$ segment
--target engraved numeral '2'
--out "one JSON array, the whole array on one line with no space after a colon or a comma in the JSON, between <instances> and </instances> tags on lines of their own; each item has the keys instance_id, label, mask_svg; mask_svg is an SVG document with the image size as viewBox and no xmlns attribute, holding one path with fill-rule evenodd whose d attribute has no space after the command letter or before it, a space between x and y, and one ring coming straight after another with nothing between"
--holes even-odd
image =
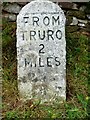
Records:
<instances>
[{"instance_id":1,"label":"engraved numeral '2'","mask_svg":"<svg viewBox=\"0 0 90 120\"><path fill-rule=\"evenodd\" d=\"M42 50L44 49L44 45L42 44L38 45L42 48L39 50L39 53L46 53Z\"/></svg>"}]
</instances>

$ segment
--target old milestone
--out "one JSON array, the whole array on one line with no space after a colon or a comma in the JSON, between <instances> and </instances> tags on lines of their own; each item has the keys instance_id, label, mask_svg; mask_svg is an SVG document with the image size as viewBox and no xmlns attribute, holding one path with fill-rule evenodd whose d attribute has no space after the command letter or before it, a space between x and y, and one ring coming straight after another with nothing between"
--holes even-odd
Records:
<instances>
[{"instance_id":1,"label":"old milestone","mask_svg":"<svg viewBox=\"0 0 90 120\"><path fill-rule=\"evenodd\" d=\"M66 99L66 51L65 30L65 21L66 19L63 11L58 5L46 0L42 0L42 1L37 0L31 2L24 6L17 17L17 61L18 81L18 86L20 94L20 96L24 99L36 99L41 100L42 104L44 102L49 102L58 100L62 101Z\"/></svg>"}]
</instances>

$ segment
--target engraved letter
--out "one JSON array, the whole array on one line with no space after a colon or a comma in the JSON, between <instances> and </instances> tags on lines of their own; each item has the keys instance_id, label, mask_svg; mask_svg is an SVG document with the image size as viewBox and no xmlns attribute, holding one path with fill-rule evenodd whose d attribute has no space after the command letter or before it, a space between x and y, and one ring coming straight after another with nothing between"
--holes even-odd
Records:
<instances>
[{"instance_id":1,"label":"engraved letter","mask_svg":"<svg viewBox=\"0 0 90 120\"><path fill-rule=\"evenodd\" d=\"M30 31L30 40L34 39L35 40L36 40L35 35L36 35L36 31Z\"/></svg>"},{"instance_id":2,"label":"engraved letter","mask_svg":"<svg viewBox=\"0 0 90 120\"><path fill-rule=\"evenodd\" d=\"M38 21L39 23L39 18L37 17L33 17L33 26L34 26L36 22L36 26L37 24L39 27Z\"/></svg>"}]
</instances>

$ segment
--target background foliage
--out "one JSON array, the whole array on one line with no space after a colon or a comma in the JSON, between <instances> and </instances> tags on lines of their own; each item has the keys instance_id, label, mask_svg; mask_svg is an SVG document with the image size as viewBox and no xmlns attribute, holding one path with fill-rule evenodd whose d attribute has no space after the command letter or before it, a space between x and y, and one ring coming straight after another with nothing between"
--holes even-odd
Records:
<instances>
[{"instance_id":1,"label":"background foliage","mask_svg":"<svg viewBox=\"0 0 90 120\"><path fill-rule=\"evenodd\" d=\"M89 38L88 34L84 34L84 32L80 31L72 32L74 33L68 32L67 27L66 28L66 37L67 49L66 47L67 54L66 59L67 57L67 74L66 78L67 86L67 98L66 102L64 101L61 105L59 101L56 103L50 104L52 105L44 104L45 105L40 104L40 101L29 100L24 102L20 99L17 84L17 73L16 46L16 23L14 22L10 22L3 19L2 22L3 22L2 27L2 52L3 72L3 89L2 96L3 94L2 111L2 117L7 120L11 120L13 118L17 120L23 118L26 120L29 118L35 118L39 119L41 118L56 119L58 118L63 119L63 118L71 120L74 119L87 119L89 111L88 108L89 108L89 104L88 103L90 99L88 95L88 62L90 59L90 57L88 53L88 44Z\"/></svg>"}]
</instances>

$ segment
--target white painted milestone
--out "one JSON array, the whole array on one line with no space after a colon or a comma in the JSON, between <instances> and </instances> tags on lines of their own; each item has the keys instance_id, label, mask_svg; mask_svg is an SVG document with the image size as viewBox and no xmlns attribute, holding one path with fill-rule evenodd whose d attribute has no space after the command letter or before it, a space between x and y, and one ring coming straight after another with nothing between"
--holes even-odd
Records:
<instances>
[{"instance_id":1,"label":"white painted milestone","mask_svg":"<svg viewBox=\"0 0 90 120\"><path fill-rule=\"evenodd\" d=\"M42 0L42 1L37 0L31 2L24 6L17 17L17 57L18 65L17 63L18 77L18 86L20 94L23 99L39 99L43 102L48 102L52 101L61 100L61 101L66 99L66 51L65 30L65 21L66 19L63 11L58 5L53 3L49 1Z\"/></svg>"}]
</instances>

